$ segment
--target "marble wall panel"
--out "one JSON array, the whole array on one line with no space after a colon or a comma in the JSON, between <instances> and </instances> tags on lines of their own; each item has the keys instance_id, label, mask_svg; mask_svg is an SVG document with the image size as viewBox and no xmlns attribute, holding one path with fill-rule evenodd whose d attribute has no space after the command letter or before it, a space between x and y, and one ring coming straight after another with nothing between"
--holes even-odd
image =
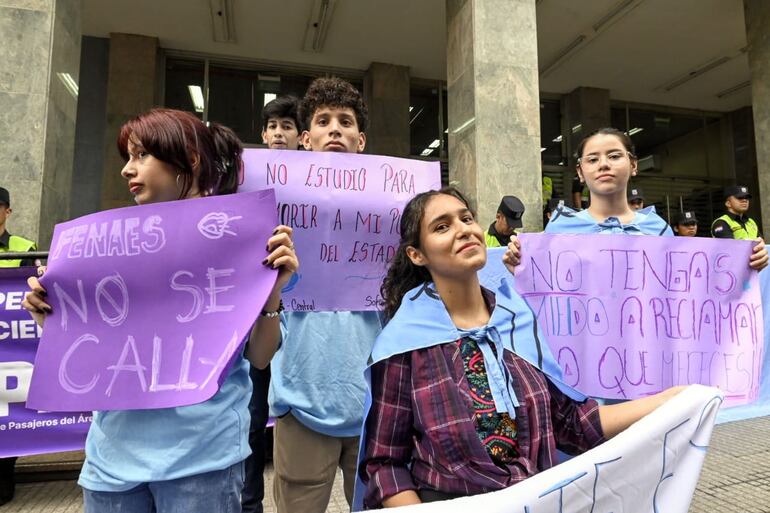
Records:
<instances>
[{"instance_id":1,"label":"marble wall panel","mask_svg":"<svg viewBox=\"0 0 770 513\"><path fill-rule=\"evenodd\" d=\"M10 233L19 235L29 239L37 241L38 235L38 225L42 186L40 180L29 180L17 179L4 183L0 182L0 184L8 189L11 197L12 214L7 223L7 228Z\"/></svg>"},{"instance_id":2,"label":"marble wall panel","mask_svg":"<svg viewBox=\"0 0 770 513\"><path fill-rule=\"evenodd\" d=\"M450 185L456 187L467 196L475 210L479 208L477 184L478 180L476 140L476 126L472 124L456 134L450 132L449 137L450 159L451 164L449 180Z\"/></svg>"},{"instance_id":3,"label":"marble wall panel","mask_svg":"<svg viewBox=\"0 0 770 513\"><path fill-rule=\"evenodd\" d=\"M52 47L51 54L51 73L49 97L67 116L74 124L77 114L77 103L78 97L74 96L64 85L60 74L67 74L79 85L80 52L81 48L81 31L79 11L80 2L73 0L57 0L53 35L55 43Z\"/></svg>"},{"instance_id":4,"label":"marble wall panel","mask_svg":"<svg viewBox=\"0 0 770 513\"><path fill-rule=\"evenodd\" d=\"M540 148L539 91L535 2L527 0L468 0L464 2L447 0L447 29L448 107L450 182L456 183L475 202L480 222L485 226L492 222L501 198L504 194L514 194L522 200L527 208L524 221L526 231L542 229Z\"/></svg>"},{"instance_id":5,"label":"marble wall panel","mask_svg":"<svg viewBox=\"0 0 770 513\"><path fill-rule=\"evenodd\" d=\"M490 135L499 138L502 144L508 138L515 135L535 136L540 134L538 77L536 68L485 62L476 62L476 111L485 112L485 116L477 116L477 122L490 130Z\"/></svg>"},{"instance_id":6,"label":"marble wall panel","mask_svg":"<svg viewBox=\"0 0 770 513\"><path fill-rule=\"evenodd\" d=\"M50 54L51 20L53 15L49 12L0 6L0 37L3 43L0 47L0 92L20 92L32 94L45 94L47 89L48 73L47 73Z\"/></svg>"},{"instance_id":7,"label":"marble wall panel","mask_svg":"<svg viewBox=\"0 0 770 513\"><path fill-rule=\"evenodd\" d=\"M453 6L454 16L449 16L450 4L460 3L452 0L447 0L447 83L449 87L464 73L473 66L473 47L471 43L473 36L473 0L467 0L460 5Z\"/></svg>"},{"instance_id":8,"label":"marble wall panel","mask_svg":"<svg viewBox=\"0 0 770 513\"><path fill-rule=\"evenodd\" d=\"M9 228L14 232L36 240L45 246L54 223L66 219L68 211L66 198L70 187L77 99L65 89L56 72L68 72L76 81L78 76L80 29L80 0L14 1L0 1L0 31L4 44L0 51L4 63L0 72L0 137L4 143L0 148L0 159L7 163L0 171L0 184L10 189L14 213Z\"/></svg>"},{"instance_id":9,"label":"marble wall panel","mask_svg":"<svg viewBox=\"0 0 770 513\"><path fill-rule=\"evenodd\" d=\"M36 94L12 93L0 92L0 146L0 162L4 162L0 169L0 185L7 184L17 181L40 181L42 177L43 153L43 143L45 128L46 99L44 95Z\"/></svg>"},{"instance_id":10,"label":"marble wall panel","mask_svg":"<svg viewBox=\"0 0 770 513\"><path fill-rule=\"evenodd\" d=\"M447 126L450 134L465 127L470 123L475 123L476 102L475 87L475 77L473 65L472 65L457 77L455 81L448 85L447 96L448 113L447 111Z\"/></svg>"},{"instance_id":11,"label":"marble wall panel","mask_svg":"<svg viewBox=\"0 0 770 513\"><path fill-rule=\"evenodd\" d=\"M49 250L55 224L69 219L64 213L68 211L69 202L68 199L62 192L43 185L39 202L40 207L38 233L37 237L38 247L42 250Z\"/></svg>"},{"instance_id":12,"label":"marble wall panel","mask_svg":"<svg viewBox=\"0 0 770 513\"><path fill-rule=\"evenodd\" d=\"M53 229L55 224L69 219L69 197L72 179L75 141L75 131L78 97L65 87L60 74L66 73L77 83L79 79L80 53L80 2L76 0L56 0L49 65L50 69L44 152L43 171L43 183L38 228L38 242L41 247L48 247Z\"/></svg>"},{"instance_id":13,"label":"marble wall panel","mask_svg":"<svg viewBox=\"0 0 770 513\"><path fill-rule=\"evenodd\" d=\"M765 236L770 225L770 3L764 0L744 0L747 35L749 62L751 78L752 103L757 160L757 172L762 214L761 218Z\"/></svg>"},{"instance_id":14,"label":"marble wall panel","mask_svg":"<svg viewBox=\"0 0 770 513\"><path fill-rule=\"evenodd\" d=\"M72 172L74 153L74 145L75 123L61 107L54 102L50 100L47 113L44 166L43 171L43 185L69 195L72 177Z\"/></svg>"},{"instance_id":15,"label":"marble wall panel","mask_svg":"<svg viewBox=\"0 0 770 513\"><path fill-rule=\"evenodd\" d=\"M475 4L474 21L476 40L474 44L474 52L476 61L495 63L507 63L527 68L538 66L537 51L537 28L536 11L531 0L476 0Z\"/></svg>"},{"instance_id":16,"label":"marble wall panel","mask_svg":"<svg viewBox=\"0 0 770 513\"><path fill-rule=\"evenodd\" d=\"M55 0L0 0L0 7L8 7L21 9L42 11L49 12L52 8Z\"/></svg>"},{"instance_id":17,"label":"marble wall panel","mask_svg":"<svg viewBox=\"0 0 770 513\"><path fill-rule=\"evenodd\" d=\"M503 195L515 195L524 203L526 208L523 220L523 231L530 232L542 230L541 162L539 152L530 151L533 146L539 148L539 136L520 135L512 137L503 145L495 144L493 140L478 138L476 147L478 154L487 156L485 161L479 164L484 171L478 182L479 198L486 198L485 202L479 206L480 219L493 219L500 201Z\"/></svg>"}]
</instances>

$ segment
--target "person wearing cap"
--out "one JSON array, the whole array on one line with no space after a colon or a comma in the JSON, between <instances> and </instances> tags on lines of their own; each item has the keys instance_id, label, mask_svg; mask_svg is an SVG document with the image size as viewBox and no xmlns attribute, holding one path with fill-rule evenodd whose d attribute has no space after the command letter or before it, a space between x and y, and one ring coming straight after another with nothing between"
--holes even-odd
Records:
<instances>
[{"instance_id":1,"label":"person wearing cap","mask_svg":"<svg viewBox=\"0 0 770 513\"><path fill-rule=\"evenodd\" d=\"M642 190L635 187L628 190L628 196L627 200L630 208L635 211L643 210L644 206L644 198Z\"/></svg>"},{"instance_id":2,"label":"person wearing cap","mask_svg":"<svg viewBox=\"0 0 770 513\"><path fill-rule=\"evenodd\" d=\"M677 236L695 237L697 233L697 219L694 211L684 211L677 215L673 224L673 230Z\"/></svg>"},{"instance_id":3,"label":"person wearing cap","mask_svg":"<svg viewBox=\"0 0 770 513\"><path fill-rule=\"evenodd\" d=\"M614 128L602 128L588 135L578 146L576 155L578 176L587 184L591 195L589 208L580 212L564 206L555 211L545 229L545 233L584 233L667 236L674 236L670 225L656 213L654 205L633 212L628 203L628 181L636 174L638 161L633 143L629 136L622 131ZM758 239L749 258L748 264L752 269L761 270L768 266L770 257L763 241ZM508 248L503 261L511 272L521 261L521 250L519 241L514 241Z\"/></svg>"},{"instance_id":4,"label":"person wearing cap","mask_svg":"<svg viewBox=\"0 0 770 513\"><path fill-rule=\"evenodd\" d=\"M0 187L0 252L21 252L34 251L36 247L35 243L24 238L14 235L10 235L6 228L6 223L12 213L9 190ZM17 457L0 458L0 505L6 504L13 499L15 491L14 470ZM36 264L35 259L16 259L12 260L0 260L0 268L6 268L24 266L32 266Z\"/></svg>"},{"instance_id":5,"label":"person wearing cap","mask_svg":"<svg viewBox=\"0 0 770 513\"><path fill-rule=\"evenodd\" d=\"M734 185L726 188L724 192L725 205L727 212L712 222L711 232L713 237L718 238L729 238L743 240L755 240L760 236L757 223L752 219L745 215L749 208L749 202L751 195L747 187L740 185Z\"/></svg>"},{"instance_id":6,"label":"person wearing cap","mask_svg":"<svg viewBox=\"0 0 770 513\"><path fill-rule=\"evenodd\" d=\"M564 205L564 200L559 198L551 198L546 204L544 211L544 225L548 223L550 220L554 211L555 211L559 208Z\"/></svg>"},{"instance_id":7,"label":"person wearing cap","mask_svg":"<svg viewBox=\"0 0 770 513\"><path fill-rule=\"evenodd\" d=\"M573 209L576 211L588 208L590 201L590 193L588 188L584 182L580 179L579 175L576 174L572 182L571 191L572 189L572 195Z\"/></svg>"},{"instance_id":8,"label":"person wearing cap","mask_svg":"<svg viewBox=\"0 0 770 513\"><path fill-rule=\"evenodd\" d=\"M7 189L0 187L0 252L25 252L37 250L34 242L18 236L9 234L6 228L6 224L12 213L10 202L10 195ZM0 267L34 266L36 263L34 259L16 259L12 260L0 260Z\"/></svg>"},{"instance_id":9,"label":"person wearing cap","mask_svg":"<svg viewBox=\"0 0 770 513\"><path fill-rule=\"evenodd\" d=\"M523 203L517 197L508 195L503 197L498 209L495 220L489 227L485 234L485 240L488 248L507 246L511 240L514 230L523 226L521 219L525 210Z\"/></svg>"}]
</instances>

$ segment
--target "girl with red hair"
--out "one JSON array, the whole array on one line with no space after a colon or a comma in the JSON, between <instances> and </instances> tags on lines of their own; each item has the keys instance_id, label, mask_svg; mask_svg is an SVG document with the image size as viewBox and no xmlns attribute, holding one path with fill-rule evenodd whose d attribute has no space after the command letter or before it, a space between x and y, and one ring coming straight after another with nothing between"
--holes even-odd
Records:
<instances>
[{"instance_id":1,"label":"girl with red hair","mask_svg":"<svg viewBox=\"0 0 770 513\"><path fill-rule=\"evenodd\" d=\"M279 225L267 242L269 256L261 263L279 269L277 281L250 335L245 354L236 357L218 392L209 400L195 405L165 409L95 412L86 443L86 459L78 482L84 488L84 509L86 513L118 511L125 513L208 513L214 511L241 513L240 497L243 484L243 460L248 456L249 400L251 393L249 361L258 368L266 367L280 340L279 311L281 290L298 267L289 227ZM242 144L231 130L215 123L208 127L192 114L168 109L154 109L124 123L118 138L118 150L126 162L121 172L136 203L140 205L236 192L243 172ZM41 325L51 308L45 301L45 291L36 278L30 278L30 287L24 305Z\"/></svg>"}]
</instances>

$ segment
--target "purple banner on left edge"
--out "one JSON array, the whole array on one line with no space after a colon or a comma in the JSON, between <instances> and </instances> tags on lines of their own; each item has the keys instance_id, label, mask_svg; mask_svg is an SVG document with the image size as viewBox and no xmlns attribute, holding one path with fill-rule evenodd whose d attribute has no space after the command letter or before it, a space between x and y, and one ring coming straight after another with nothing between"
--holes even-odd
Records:
<instances>
[{"instance_id":1,"label":"purple banner on left edge","mask_svg":"<svg viewBox=\"0 0 770 513\"><path fill-rule=\"evenodd\" d=\"M82 449L91 422L91 413L71 413L67 414L38 411L25 407L40 331L29 314L20 306L28 287L26 281L29 276L34 276L37 270L33 267L0 269L0 457L20 456Z\"/></svg>"},{"instance_id":2,"label":"purple banner on left edge","mask_svg":"<svg viewBox=\"0 0 770 513\"><path fill-rule=\"evenodd\" d=\"M29 407L51 411L156 409L194 404L207 400L217 392L274 285L277 272L260 264L267 256L266 243L276 225L275 201L272 189L256 192L169 202L109 210L57 225L54 232L46 275L41 279L54 312L47 317L36 360L27 403Z\"/></svg>"}]
</instances>

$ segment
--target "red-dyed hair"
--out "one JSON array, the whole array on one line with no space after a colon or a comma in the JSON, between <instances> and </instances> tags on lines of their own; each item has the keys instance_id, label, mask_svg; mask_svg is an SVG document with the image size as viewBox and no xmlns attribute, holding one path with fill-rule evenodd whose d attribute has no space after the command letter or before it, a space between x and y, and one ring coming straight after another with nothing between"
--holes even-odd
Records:
<instances>
[{"instance_id":1,"label":"red-dyed hair","mask_svg":"<svg viewBox=\"0 0 770 513\"><path fill-rule=\"evenodd\" d=\"M234 193L242 182L243 164L241 156L243 149L242 144L233 131L226 127L215 123L208 127L195 116L187 112L172 109L158 108L146 112L126 122L121 128L117 141L118 151L124 160L128 161L128 141L133 136L154 157L172 166L182 178L182 189L179 200L187 197L196 179L201 196Z\"/></svg>"}]
</instances>

